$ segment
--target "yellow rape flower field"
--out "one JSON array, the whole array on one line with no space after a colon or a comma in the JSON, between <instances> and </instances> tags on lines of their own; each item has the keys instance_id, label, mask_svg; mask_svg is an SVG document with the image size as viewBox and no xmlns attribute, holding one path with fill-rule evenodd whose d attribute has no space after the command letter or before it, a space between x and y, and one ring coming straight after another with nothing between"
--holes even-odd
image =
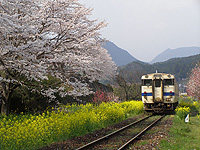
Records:
<instances>
[{"instance_id":1,"label":"yellow rape flower field","mask_svg":"<svg viewBox=\"0 0 200 150\"><path fill-rule=\"evenodd\" d=\"M114 103L103 103L98 106L94 106L93 104L79 105L73 105L61 106L59 109L55 110L48 111L44 113L35 115L30 114L12 115L5 117L0 116L0 149L7 150L17 149L21 150L26 149L37 149L55 142L66 140L72 137L79 136L107 126L125 119L130 115L136 115L143 112L143 105L141 101L128 101L130 102Z\"/></svg>"}]
</instances>

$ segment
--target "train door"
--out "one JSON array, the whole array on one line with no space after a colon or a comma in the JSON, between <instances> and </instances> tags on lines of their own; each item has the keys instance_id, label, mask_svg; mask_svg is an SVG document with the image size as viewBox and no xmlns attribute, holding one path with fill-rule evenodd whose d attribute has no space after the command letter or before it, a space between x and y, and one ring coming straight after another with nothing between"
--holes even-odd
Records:
<instances>
[{"instance_id":1,"label":"train door","mask_svg":"<svg viewBox=\"0 0 200 150\"><path fill-rule=\"evenodd\" d=\"M163 101L163 97L162 99L163 96L163 94L162 91L163 93L162 86L162 80L160 79L155 79L154 82L154 102L162 102Z\"/></svg>"}]
</instances>

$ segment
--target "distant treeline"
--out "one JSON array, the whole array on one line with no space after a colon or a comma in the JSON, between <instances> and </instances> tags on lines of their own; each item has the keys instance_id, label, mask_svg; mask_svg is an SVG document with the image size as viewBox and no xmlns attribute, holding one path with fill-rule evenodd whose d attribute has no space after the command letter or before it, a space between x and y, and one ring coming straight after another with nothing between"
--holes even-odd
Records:
<instances>
[{"instance_id":1,"label":"distant treeline","mask_svg":"<svg viewBox=\"0 0 200 150\"><path fill-rule=\"evenodd\" d=\"M200 54L194 56L179 58L174 58L164 62L160 62L152 64L150 64L138 61L133 62L125 66L118 67L120 68L118 69L123 71L121 72L129 72L129 74L134 73L132 74L137 73L144 74L156 72L156 70L161 73L169 73L175 75L176 78L178 82L181 82L182 78L187 78L192 68L194 68L197 63L200 62Z\"/></svg>"}]
</instances>

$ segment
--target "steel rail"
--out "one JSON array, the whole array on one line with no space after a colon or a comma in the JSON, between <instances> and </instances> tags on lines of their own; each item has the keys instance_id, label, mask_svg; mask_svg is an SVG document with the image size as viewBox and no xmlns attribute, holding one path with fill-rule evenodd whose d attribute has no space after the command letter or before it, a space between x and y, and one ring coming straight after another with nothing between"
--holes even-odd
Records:
<instances>
[{"instance_id":1,"label":"steel rail","mask_svg":"<svg viewBox=\"0 0 200 150\"><path fill-rule=\"evenodd\" d=\"M149 129L160 120L166 115L164 113L164 115L157 119L152 123L148 126L135 136L123 145L117 150L121 150L126 148L124 147L126 147L132 142L146 131Z\"/></svg>"},{"instance_id":2,"label":"steel rail","mask_svg":"<svg viewBox=\"0 0 200 150\"><path fill-rule=\"evenodd\" d=\"M127 125L113 132L102 137L91 142L76 149L77 150L81 150L93 145L94 144L98 142L111 136L129 127L142 121L147 119L152 116L154 115L150 115L146 117L134 122Z\"/></svg>"}]
</instances>

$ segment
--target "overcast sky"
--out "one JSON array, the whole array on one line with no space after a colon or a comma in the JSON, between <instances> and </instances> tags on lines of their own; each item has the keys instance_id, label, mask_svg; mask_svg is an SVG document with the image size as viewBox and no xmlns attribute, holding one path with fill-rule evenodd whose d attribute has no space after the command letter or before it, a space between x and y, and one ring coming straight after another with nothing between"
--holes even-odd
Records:
<instances>
[{"instance_id":1,"label":"overcast sky","mask_svg":"<svg viewBox=\"0 0 200 150\"><path fill-rule=\"evenodd\" d=\"M169 48L173 49L181 47L200 46L200 0L79 0L81 3L86 5L86 7L93 8L92 19L98 19L98 21L105 20L108 24L108 26L102 30L101 29L102 36L111 41L121 48L126 50L132 55L138 59L142 61L149 62L157 55L165 50Z\"/></svg>"}]
</instances>

